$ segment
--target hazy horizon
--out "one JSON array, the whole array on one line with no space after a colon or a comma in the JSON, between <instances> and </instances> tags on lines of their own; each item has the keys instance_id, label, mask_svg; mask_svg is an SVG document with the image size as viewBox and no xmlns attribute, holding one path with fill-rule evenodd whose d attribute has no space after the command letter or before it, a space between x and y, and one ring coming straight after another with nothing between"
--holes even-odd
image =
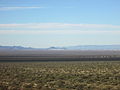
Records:
<instances>
[{"instance_id":1,"label":"hazy horizon","mask_svg":"<svg viewBox=\"0 0 120 90\"><path fill-rule=\"evenodd\" d=\"M3 48L7 47L5 48L10 47L8 48L12 47L18 48L22 47L20 48L26 48L27 50L27 48L31 49L29 48L34 49L51 49L49 48L53 49L51 48L61 49L59 48L64 49L65 49L72 50L70 49L74 50L75 49L76 50L78 46L78 50L81 50L79 49L83 50L87 49L86 50L89 48L91 50L95 50L96 49L97 51L98 47L100 51L100 49L103 50L101 49L105 50L103 49L110 50L108 49L113 50L117 50L118 49L119 51L119 47L120 45L114 44L116 45L111 45L113 44L109 45L81 45L67 46L57 46L43 47L34 47L26 46L18 45L20 46L12 45L0 45L1 48ZM84 48L83 49L83 47L84 47ZM14 49L15 48L13 48L13 49Z\"/></svg>"}]
</instances>

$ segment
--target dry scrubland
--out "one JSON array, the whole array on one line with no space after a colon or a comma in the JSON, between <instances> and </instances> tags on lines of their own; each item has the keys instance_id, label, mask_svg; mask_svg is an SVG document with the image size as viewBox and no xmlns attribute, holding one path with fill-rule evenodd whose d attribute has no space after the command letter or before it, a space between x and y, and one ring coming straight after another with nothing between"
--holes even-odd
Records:
<instances>
[{"instance_id":1,"label":"dry scrubland","mask_svg":"<svg viewBox=\"0 0 120 90\"><path fill-rule=\"evenodd\" d=\"M116 62L107 61L103 62L99 61L93 62L89 62L85 61L87 62L34 62L14 63L16 62L8 63L0 63L0 90L120 90L120 62L116 61Z\"/></svg>"}]
</instances>

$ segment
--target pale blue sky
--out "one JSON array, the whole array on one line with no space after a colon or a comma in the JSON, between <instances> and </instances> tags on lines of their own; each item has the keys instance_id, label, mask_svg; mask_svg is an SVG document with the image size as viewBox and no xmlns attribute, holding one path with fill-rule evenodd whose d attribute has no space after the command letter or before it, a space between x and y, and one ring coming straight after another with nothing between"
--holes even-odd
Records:
<instances>
[{"instance_id":1,"label":"pale blue sky","mask_svg":"<svg viewBox=\"0 0 120 90\"><path fill-rule=\"evenodd\" d=\"M120 0L18 0L0 0L0 45L9 45L14 46L12 45L18 46L18 45L22 46L39 47L62 46L86 45L97 45L120 44Z\"/></svg>"}]
</instances>

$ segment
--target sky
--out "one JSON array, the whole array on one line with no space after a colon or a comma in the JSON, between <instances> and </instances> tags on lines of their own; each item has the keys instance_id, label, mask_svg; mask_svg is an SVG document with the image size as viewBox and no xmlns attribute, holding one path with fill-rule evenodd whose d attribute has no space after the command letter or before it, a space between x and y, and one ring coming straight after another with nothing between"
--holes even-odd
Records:
<instances>
[{"instance_id":1,"label":"sky","mask_svg":"<svg viewBox=\"0 0 120 90\"><path fill-rule=\"evenodd\" d=\"M42 48L54 46L67 46L88 45L120 45L120 0L0 0L0 45L5 46L22 46L29 47Z\"/></svg>"}]
</instances>

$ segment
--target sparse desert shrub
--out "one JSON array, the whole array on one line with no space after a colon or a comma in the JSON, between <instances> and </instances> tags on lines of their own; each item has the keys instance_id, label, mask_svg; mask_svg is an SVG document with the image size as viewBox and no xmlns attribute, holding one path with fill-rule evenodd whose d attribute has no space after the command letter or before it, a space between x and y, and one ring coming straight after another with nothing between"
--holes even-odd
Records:
<instances>
[{"instance_id":1,"label":"sparse desert shrub","mask_svg":"<svg viewBox=\"0 0 120 90\"><path fill-rule=\"evenodd\" d=\"M107 61L105 62L98 62L93 61L95 62L41 62L33 63L35 62L17 63L0 63L0 90L120 90L120 62Z\"/></svg>"}]
</instances>

